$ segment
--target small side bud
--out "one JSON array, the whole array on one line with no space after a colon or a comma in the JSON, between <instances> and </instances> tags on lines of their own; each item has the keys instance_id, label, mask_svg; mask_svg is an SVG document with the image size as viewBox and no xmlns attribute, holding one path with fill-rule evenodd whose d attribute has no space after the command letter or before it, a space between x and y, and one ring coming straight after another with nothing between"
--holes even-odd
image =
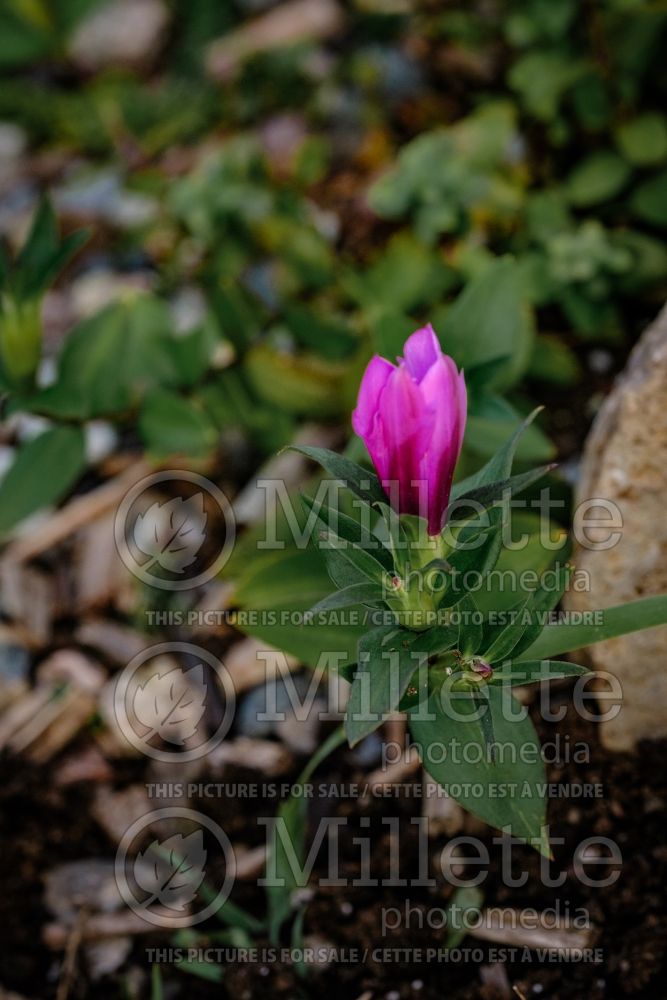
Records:
<instances>
[{"instance_id":1,"label":"small side bud","mask_svg":"<svg viewBox=\"0 0 667 1000\"><path fill-rule=\"evenodd\" d=\"M471 667L472 671L479 675L481 677L486 680L490 678L493 674L493 668L489 663L479 658L472 659Z\"/></svg>"}]
</instances>

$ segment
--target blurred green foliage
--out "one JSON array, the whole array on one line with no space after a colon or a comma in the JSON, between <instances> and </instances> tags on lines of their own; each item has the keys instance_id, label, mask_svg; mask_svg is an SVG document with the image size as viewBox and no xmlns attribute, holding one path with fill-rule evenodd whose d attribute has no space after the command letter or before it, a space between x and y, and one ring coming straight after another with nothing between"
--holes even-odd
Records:
<instances>
[{"instance_id":1,"label":"blurred green foliage","mask_svg":"<svg viewBox=\"0 0 667 1000\"><path fill-rule=\"evenodd\" d=\"M466 369L472 405L461 474L493 452L528 408L527 376L567 389L581 380L583 346L627 343L666 294L667 158L666 73L661 56L667 25L667 8L654 0L557 0L406 4L348 0L343 30L327 39L264 48L233 64L221 80L210 74L210 47L233 32L253 30L252 17L289 4L165 2L169 27L140 62L81 67L71 41L88 17L106 6L101 0L7 0L0 12L0 120L20 125L52 186L111 168L122 191L148 197L157 208L129 225L83 217L95 230L94 240L67 278L86 273L93 253L114 271L149 268L155 277L153 292L129 295L75 324L57 351L55 376L35 389L22 388L6 401L8 412L34 412L58 425L108 418L151 454L211 455L224 434L239 433L258 460L289 442L305 419L347 424L362 369L373 350L395 357L409 331L431 320L448 352ZM201 292L203 308L183 329L175 320L173 302L183 288ZM532 427L522 443L521 460L541 461L555 452L544 431ZM62 214L67 230L80 221L69 197ZM0 197L0 209L17 197L10 191Z\"/></svg>"}]
</instances>

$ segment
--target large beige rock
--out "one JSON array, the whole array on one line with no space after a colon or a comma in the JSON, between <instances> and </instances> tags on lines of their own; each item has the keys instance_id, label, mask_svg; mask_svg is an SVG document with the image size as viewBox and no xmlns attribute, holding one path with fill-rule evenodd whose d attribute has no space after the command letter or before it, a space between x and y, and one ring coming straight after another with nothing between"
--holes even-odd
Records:
<instances>
[{"instance_id":1,"label":"large beige rock","mask_svg":"<svg viewBox=\"0 0 667 1000\"><path fill-rule=\"evenodd\" d=\"M622 518L620 538L612 548L593 550L579 544L574 559L578 570L584 570L591 576L589 593L568 594L567 606L572 609L600 609L649 595L667 593L667 306L644 333L612 391L599 411L585 448L578 503L590 498L603 498L617 505ZM616 717L601 724L602 742L612 750L632 749L640 738L667 736L667 627L661 627L590 646L589 656L595 669L615 674L623 689L622 706ZM607 712L610 703L601 706ZM587 533L595 540L595 532Z\"/></svg>"}]
</instances>

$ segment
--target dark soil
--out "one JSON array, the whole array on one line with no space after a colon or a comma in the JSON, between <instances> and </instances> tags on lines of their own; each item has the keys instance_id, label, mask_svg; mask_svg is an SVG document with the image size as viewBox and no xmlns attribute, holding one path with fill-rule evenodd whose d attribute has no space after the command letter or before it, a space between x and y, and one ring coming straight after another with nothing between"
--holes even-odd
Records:
<instances>
[{"instance_id":1,"label":"dark soil","mask_svg":"<svg viewBox=\"0 0 667 1000\"><path fill-rule=\"evenodd\" d=\"M601 798L553 797L549 810L552 838L557 838L551 872L568 872L562 888L547 889L539 879L539 856L527 848L513 847L513 873L529 872L525 887L511 888L502 883L500 847L490 842L494 833L485 827L480 834L489 848L491 862L483 887L486 905L567 909L571 915L586 907L595 930L594 947L601 949L601 962L541 962L534 953L503 954L508 983L527 997L579 998L654 997L665 995L667 940L667 906L664 889L667 879L667 772L664 767L667 742L645 742L636 755L606 753L599 744L596 724L583 721L570 707L562 723L549 725L536 720L543 741L561 740L561 762L548 767L549 782L602 784ZM167 964L161 968L166 996L260 998L367 996L427 1000L500 997L509 993L489 983L487 972L495 957L490 946L469 936L461 943L462 961L381 961L370 953L376 948L442 949L447 931L429 926L428 913L445 908L452 889L440 878L436 887L327 888L318 884L327 871L324 850L311 880L313 896L306 910L303 933L342 951L356 949L364 956L357 961L333 962L300 979L289 965L269 960L226 965L223 983L206 982ZM61 959L42 944L42 928L50 918L43 905L43 877L51 867L68 860L114 856L114 847L89 814L89 793L85 785L54 789L49 772L12 759L0 765L0 789L2 834L0 916L2 923L2 984L29 997L55 998ZM380 878L387 872L390 836L384 818L399 817L401 876L416 879L422 842L411 818L420 814L421 804L412 782L402 786L402 795L368 800L345 796L311 802L310 823L317 824L318 807L348 818L339 840L343 877L359 877L359 851L354 836L372 838L372 875ZM69 996L84 997L151 996L146 975L135 987L129 971L147 968L147 949L169 945L168 934L137 938L131 958L118 974L90 984L83 961L79 961ZM595 835L613 838L624 856L617 881L606 888L582 885L572 870L573 849L584 839ZM269 812L266 803L258 799L229 798L200 801L194 805L222 824L233 842L260 843L265 835L256 818ZM316 780L332 784L363 783L367 776L343 748L320 768ZM247 882L234 889L232 899L260 917L264 910L263 890ZM404 907L409 901L412 925L381 934L382 907ZM198 944L214 943L220 924L203 924ZM591 748L588 763L572 763L573 751L585 743ZM428 842L432 859L448 841L443 835ZM569 690L562 688L551 695L555 704L569 705ZM257 781L257 775L241 772L224 780ZM590 878L601 879L609 870L587 868Z\"/></svg>"}]
</instances>

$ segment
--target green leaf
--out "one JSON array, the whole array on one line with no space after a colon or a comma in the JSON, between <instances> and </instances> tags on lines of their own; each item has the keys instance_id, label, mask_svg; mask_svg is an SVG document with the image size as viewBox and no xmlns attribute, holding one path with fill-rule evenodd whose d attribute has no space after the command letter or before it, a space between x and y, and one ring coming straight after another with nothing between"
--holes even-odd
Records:
<instances>
[{"instance_id":1,"label":"green leaf","mask_svg":"<svg viewBox=\"0 0 667 1000\"><path fill-rule=\"evenodd\" d=\"M494 360L503 354L510 359L488 383L496 387L504 387L516 381L527 368L532 350L533 335L523 297L521 273L512 259L502 259L495 262L469 283L446 313L443 321L437 320L436 329L444 351L454 357L458 365L466 369Z\"/></svg>"},{"instance_id":2,"label":"green leaf","mask_svg":"<svg viewBox=\"0 0 667 1000\"><path fill-rule=\"evenodd\" d=\"M482 639L482 621L476 603L470 594L466 594L455 606L455 611L461 616L458 630L457 647L464 656L468 657L474 655L479 649Z\"/></svg>"},{"instance_id":3,"label":"green leaf","mask_svg":"<svg viewBox=\"0 0 667 1000\"><path fill-rule=\"evenodd\" d=\"M663 115L657 113L647 112L625 123L618 128L616 135L618 146L628 161L638 166L649 166L656 165L667 159L667 121Z\"/></svg>"},{"instance_id":4,"label":"green leaf","mask_svg":"<svg viewBox=\"0 0 667 1000\"><path fill-rule=\"evenodd\" d=\"M547 51L539 49L521 56L514 61L509 73L509 84L519 95L528 112L543 121L548 122L555 119L563 96L587 71L587 63L583 60L576 60L566 51Z\"/></svg>"},{"instance_id":5,"label":"green leaf","mask_svg":"<svg viewBox=\"0 0 667 1000\"><path fill-rule=\"evenodd\" d=\"M470 397L481 394L492 384L496 377L504 370L511 359L509 355L505 354L468 366L465 372L466 386Z\"/></svg>"},{"instance_id":6,"label":"green leaf","mask_svg":"<svg viewBox=\"0 0 667 1000\"><path fill-rule=\"evenodd\" d=\"M522 421L509 439L489 461L477 472L454 485L451 496L453 500L467 494L471 491L506 479L510 476L514 459L518 444L521 438L543 407L539 407L534 410Z\"/></svg>"},{"instance_id":7,"label":"green leaf","mask_svg":"<svg viewBox=\"0 0 667 1000\"><path fill-rule=\"evenodd\" d=\"M57 246L58 242L58 230L56 218L51 201L47 198L43 198L40 203L33 219L31 228L22 249L17 258L17 268L21 270L32 271L39 268L42 263L49 258Z\"/></svg>"},{"instance_id":8,"label":"green leaf","mask_svg":"<svg viewBox=\"0 0 667 1000\"><path fill-rule=\"evenodd\" d=\"M160 968L159 964L153 963L151 970L151 1000L164 1000L164 995L163 986Z\"/></svg>"},{"instance_id":9,"label":"green leaf","mask_svg":"<svg viewBox=\"0 0 667 1000\"><path fill-rule=\"evenodd\" d=\"M621 192L628 182L631 175L631 169L622 157L611 150L595 152L578 164L569 176L567 183L567 193L570 202L577 207L586 207L599 204L612 199Z\"/></svg>"},{"instance_id":10,"label":"green leaf","mask_svg":"<svg viewBox=\"0 0 667 1000\"><path fill-rule=\"evenodd\" d=\"M580 364L574 351L558 337L554 335L543 334L538 336L533 355L531 359L528 375L531 378L544 380L563 387L568 387L577 383L581 377L582 372Z\"/></svg>"},{"instance_id":11,"label":"green leaf","mask_svg":"<svg viewBox=\"0 0 667 1000\"><path fill-rule=\"evenodd\" d=\"M415 329L415 322L405 314L398 312L384 311L371 323L372 344L376 353L377 353L394 363L396 358L402 355L402 351L406 340Z\"/></svg>"},{"instance_id":12,"label":"green leaf","mask_svg":"<svg viewBox=\"0 0 667 1000\"><path fill-rule=\"evenodd\" d=\"M397 708L420 662L425 662L425 657L414 654L406 638L406 649L397 641L381 644L374 634L370 633L359 642L359 660L350 691L345 723L346 734L351 747L356 745L359 741L379 727L386 715Z\"/></svg>"},{"instance_id":13,"label":"green leaf","mask_svg":"<svg viewBox=\"0 0 667 1000\"><path fill-rule=\"evenodd\" d=\"M82 419L121 412L137 404L149 389L159 387L174 387L180 384L180 377L171 349L169 312L164 303L150 296L143 295L112 305L79 324L67 338L58 361L58 380L26 402L38 412L70 419Z\"/></svg>"},{"instance_id":14,"label":"green leaf","mask_svg":"<svg viewBox=\"0 0 667 1000\"><path fill-rule=\"evenodd\" d=\"M289 916L292 909L292 895L295 889L302 887L299 880L290 863L282 839L277 834L277 827L274 826L268 847L267 872L275 873L280 880L286 883L282 886L267 886L269 936L273 944L277 943L281 926ZM294 852L301 866L305 859L305 848L306 820L308 797L296 794L293 790L289 798L281 804L278 810L278 819L282 819L284 826L284 834L291 841ZM345 739L344 731L340 726L325 741L315 753L295 783L295 787L303 785L310 780L316 769Z\"/></svg>"},{"instance_id":15,"label":"green leaf","mask_svg":"<svg viewBox=\"0 0 667 1000\"><path fill-rule=\"evenodd\" d=\"M517 662L510 662L495 670L488 683L492 685L507 684L511 686L516 686L548 680L559 679L591 673L590 668L566 661L538 660Z\"/></svg>"},{"instance_id":16,"label":"green leaf","mask_svg":"<svg viewBox=\"0 0 667 1000\"><path fill-rule=\"evenodd\" d=\"M387 569L391 570L393 565L391 554L376 537L364 529L360 521L346 514L337 507L329 507L302 493L301 500L307 510L313 513L319 523L344 540L372 553L373 557Z\"/></svg>"},{"instance_id":17,"label":"green leaf","mask_svg":"<svg viewBox=\"0 0 667 1000\"><path fill-rule=\"evenodd\" d=\"M179 963L178 970L194 976L199 979L211 982L220 983L224 981L224 966L207 961L186 958L185 961ZM157 969L157 966L152 967Z\"/></svg>"},{"instance_id":18,"label":"green leaf","mask_svg":"<svg viewBox=\"0 0 667 1000\"><path fill-rule=\"evenodd\" d=\"M311 308L293 302L286 310L286 324L302 346L311 349L322 357L333 361L342 360L350 355L358 344L358 340L343 320L334 319Z\"/></svg>"},{"instance_id":19,"label":"green leaf","mask_svg":"<svg viewBox=\"0 0 667 1000\"><path fill-rule=\"evenodd\" d=\"M323 612L340 609L360 604L375 604L383 600L383 592L381 587L371 583L353 584L333 593L320 601L310 609L312 615L317 615Z\"/></svg>"},{"instance_id":20,"label":"green leaf","mask_svg":"<svg viewBox=\"0 0 667 1000\"><path fill-rule=\"evenodd\" d=\"M522 661L546 659L594 644L609 639L634 632L667 624L667 595L659 595L624 604L611 607L591 614L601 617L601 621L590 623L570 623L564 622L547 625L533 644L517 658Z\"/></svg>"},{"instance_id":21,"label":"green leaf","mask_svg":"<svg viewBox=\"0 0 667 1000\"><path fill-rule=\"evenodd\" d=\"M289 448L303 454L322 466L329 475L344 482L346 486L367 503L386 503L387 497L376 475L341 455L326 449L302 445L290 445Z\"/></svg>"},{"instance_id":22,"label":"green leaf","mask_svg":"<svg viewBox=\"0 0 667 1000\"><path fill-rule=\"evenodd\" d=\"M512 497L543 477L556 466L548 465L516 475L502 481L481 485L462 493L453 500L456 506L451 516L470 516L470 510L473 505L478 505L485 509L502 500L505 496Z\"/></svg>"},{"instance_id":23,"label":"green leaf","mask_svg":"<svg viewBox=\"0 0 667 1000\"><path fill-rule=\"evenodd\" d=\"M226 576L235 580L235 602L241 613L238 625L242 630L274 647L286 651L315 669L332 651L343 653L343 661L355 662L358 639L369 627L364 622L364 609L360 607L359 621L354 623L351 615L344 625L338 622L323 624L304 621L299 617L331 592L331 583L321 553L311 547L258 553L253 535L245 535L226 569Z\"/></svg>"},{"instance_id":24,"label":"green leaf","mask_svg":"<svg viewBox=\"0 0 667 1000\"><path fill-rule=\"evenodd\" d=\"M78 428L63 427L49 430L22 446L14 462L0 485L0 534L4 534L26 517L41 508L59 502L79 477L85 468L85 447L83 431Z\"/></svg>"},{"instance_id":25,"label":"green leaf","mask_svg":"<svg viewBox=\"0 0 667 1000\"><path fill-rule=\"evenodd\" d=\"M368 576L353 563L347 559L337 549L322 549L321 553L330 579L338 589L346 589L351 586L355 586L370 582Z\"/></svg>"},{"instance_id":26,"label":"green leaf","mask_svg":"<svg viewBox=\"0 0 667 1000\"><path fill-rule=\"evenodd\" d=\"M468 423L466 429L464 448L476 452L487 461L505 444L515 431L523 418L507 400L496 393L485 391L481 396L470 402ZM534 421L523 433L516 448L515 458L527 464L535 464L553 458L555 450L553 445Z\"/></svg>"},{"instance_id":27,"label":"green leaf","mask_svg":"<svg viewBox=\"0 0 667 1000\"><path fill-rule=\"evenodd\" d=\"M631 199L631 207L638 217L649 223L661 226L667 226L667 169L640 184L633 193Z\"/></svg>"},{"instance_id":28,"label":"green leaf","mask_svg":"<svg viewBox=\"0 0 667 1000\"><path fill-rule=\"evenodd\" d=\"M0 68L5 71L42 58L49 52L51 45L50 35L47 26L35 24L30 18L22 16L23 12L19 9L14 10L7 3L0 10Z\"/></svg>"},{"instance_id":29,"label":"green leaf","mask_svg":"<svg viewBox=\"0 0 667 1000\"><path fill-rule=\"evenodd\" d=\"M333 517L337 513L321 506L320 510L313 508L317 523L323 528L311 537L311 541L322 554L332 580L339 587L346 587L356 583L371 582L378 586L383 583L387 575L387 569L370 551L335 534L321 515L324 510ZM348 525L349 531L354 530Z\"/></svg>"},{"instance_id":30,"label":"green leaf","mask_svg":"<svg viewBox=\"0 0 667 1000\"><path fill-rule=\"evenodd\" d=\"M488 686L484 686L477 691L471 694L472 700L478 712L480 721L482 734L487 758L490 764L495 765L497 758L497 752L495 744L495 732L491 708L491 702Z\"/></svg>"},{"instance_id":31,"label":"green leaf","mask_svg":"<svg viewBox=\"0 0 667 1000\"><path fill-rule=\"evenodd\" d=\"M16 260L16 291L19 296L26 298L38 295L43 292L72 255L81 247L88 237L88 232L84 230L71 234L60 242L56 217L49 198L44 198L38 208L30 232L24 245Z\"/></svg>"},{"instance_id":32,"label":"green leaf","mask_svg":"<svg viewBox=\"0 0 667 1000\"><path fill-rule=\"evenodd\" d=\"M140 433L148 450L155 455L162 456L177 454L185 454L193 456L202 456L207 454L215 447L218 435L214 426L206 414L191 401L165 389L155 389L145 399L140 412L138 424Z\"/></svg>"},{"instance_id":33,"label":"green leaf","mask_svg":"<svg viewBox=\"0 0 667 1000\"><path fill-rule=\"evenodd\" d=\"M491 712L495 749L495 761L490 759L479 709L470 696L452 691L433 694L426 707L422 705L410 713L410 728L426 770L461 805L491 825L509 831L515 836L530 842L539 850L546 851L543 836L546 806L543 794L545 771L535 730L526 711L503 688L487 686L487 710ZM480 787L487 788L481 798L478 793ZM492 784L502 794L493 794Z\"/></svg>"},{"instance_id":34,"label":"green leaf","mask_svg":"<svg viewBox=\"0 0 667 1000\"><path fill-rule=\"evenodd\" d=\"M532 645L544 628L545 615L553 610L560 600L567 586L571 573L571 568L567 566L559 566L556 571L556 585L550 589L542 587L535 591L531 596L528 605L529 616L531 620L530 624L525 625L520 639L513 649L514 657L518 656Z\"/></svg>"},{"instance_id":35,"label":"green leaf","mask_svg":"<svg viewBox=\"0 0 667 1000\"><path fill-rule=\"evenodd\" d=\"M506 659L515 647L524 632L523 613L530 603L532 597L528 596L507 610L508 620L507 624L497 629L490 635L484 637L489 643L484 647L483 656L490 664Z\"/></svg>"},{"instance_id":36,"label":"green leaf","mask_svg":"<svg viewBox=\"0 0 667 1000\"><path fill-rule=\"evenodd\" d=\"M169 346L171 355L178 372L180 385L187 387L193 386L206 376L211 366L212 356L217 346L223 343L218 330L212 317L207 317L200 326L183 335L177 336L170 340Z\"/></svg>"},{"instance_id":37,"label":"green leaf","mask_svg":"<svg viewBox=\"0 0 667 1000\"><path fill-rule=\"evenodd\" d=\"M427 247L409 232L403 231L394 236L372 265L363 273L351 269L344 277L344 288L362 307L372 326L386 313L401 314L437 302L456 280L451 271L444 263L440 254Z\"/></svg>"},{"instance_id":38,"label":"green leaf","mask_svg":"<svg viewBox=\"0 0 667 1000\"><path fill-rule=\"evenodd\" d=\"M464 886L456 889L453 895L448 908L446 925L447 929L447 936L445 942L445 949L453 949L458 947L467 935L469 927L473 926L472 915L478 915L484 899L483 891L477 887Z\"/></svg>"},{"instance_id":39,"label":"green leaf","mask_svg":"<svg viewBox=\"0 0 667 1000\"><path fill-rule=\"evenodd\" d=\"M263 341L256 344L246 353L243 363L243 371L257 398L290 414L321 419L338 416L341 411L343 395L343 381L348 369L344 364L327 360L314 354L288 352L280 349L269 342Z\"/></svg>"}]
</instances>

